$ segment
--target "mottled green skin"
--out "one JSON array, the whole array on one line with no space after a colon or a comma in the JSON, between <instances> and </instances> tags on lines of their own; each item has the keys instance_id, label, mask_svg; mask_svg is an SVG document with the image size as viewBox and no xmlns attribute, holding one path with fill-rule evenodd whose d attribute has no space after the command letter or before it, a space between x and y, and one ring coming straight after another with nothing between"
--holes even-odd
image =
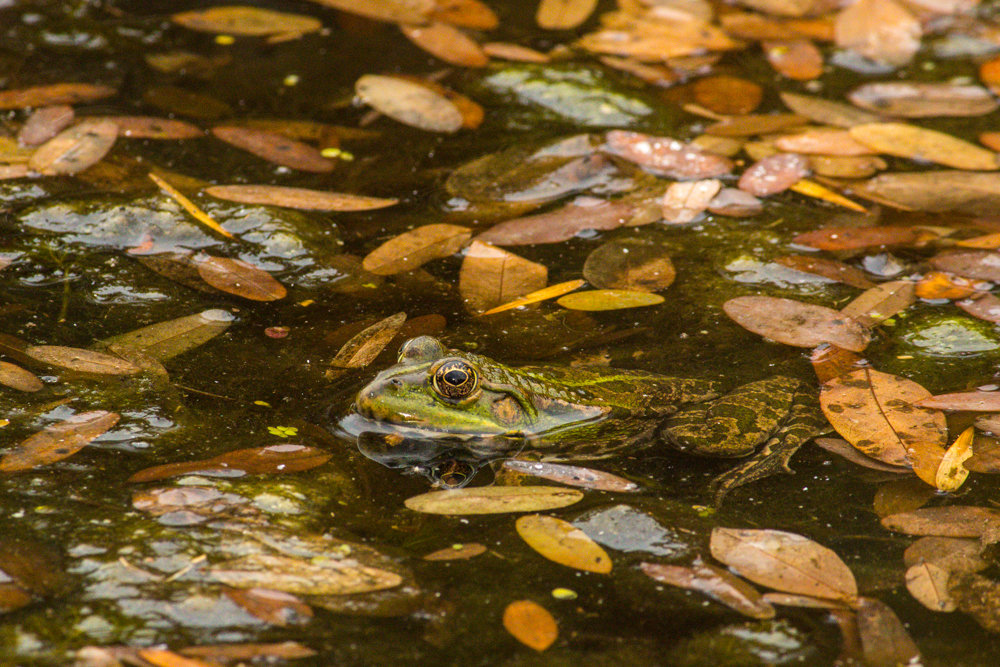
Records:
<instances>
[{"instance_id":1,"label":"mottled green skin","mask_svg":"<svg viewBox=\"0 0 1000 667\"><path fill-rule=\"evenodd\" d=\"M778 376L746 385L712 402L705 403L718 395L718 386L710 381L669 377L650 373L598 367L508 367L483 356L446 349L435 339L425 336L409 340L401 349L398 364L378 374L357 396L356 405L359 414L378 421L452 434L524 436L530 438L532 448L547 458L586 459L607 457L639 442L653 440L656 434L679 449L700 455L737 457L750 455L767 442L786 421L794 406L808 398L797 380ZM452 360L462 360L479 372L477 391L460 400L442 398L429 381L435 369Z\"/></svg>"}]
</instances>

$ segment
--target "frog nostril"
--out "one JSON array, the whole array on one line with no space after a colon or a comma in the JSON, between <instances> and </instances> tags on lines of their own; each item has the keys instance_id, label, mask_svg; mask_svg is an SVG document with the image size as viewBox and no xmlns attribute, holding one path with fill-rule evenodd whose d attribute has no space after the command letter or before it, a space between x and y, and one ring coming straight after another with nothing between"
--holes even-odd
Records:
<instances>
[{"instance_id":1,"label":"frog nostril","mask_svg":"<svg viewBox=\"0 0 1000 667\"><path fill-rule=\"evenodd\" d=\"M389 381L390 386L394 388L400 388L403 386L403 382L399 379L398 378L394 378Z\"/></svg>"}]
</instances>

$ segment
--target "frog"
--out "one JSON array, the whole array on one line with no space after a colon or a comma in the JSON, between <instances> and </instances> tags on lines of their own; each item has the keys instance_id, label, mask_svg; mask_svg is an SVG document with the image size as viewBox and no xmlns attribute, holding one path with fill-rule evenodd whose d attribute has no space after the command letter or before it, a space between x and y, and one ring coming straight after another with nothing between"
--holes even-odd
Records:
<instances>
[{"instance_id":1,"label":"frog","mask_svg":"<svg viewBox=\"0 0 1000 667\"><path fill-rule=\"evenodd\" d=\"M802 444L827 430L815 393L802 380L778 374L723 392L718 381L599 366L509 366L479 354L447 348L431 335L407 340L400 348L396 364L378 373L356 396L354 411L363 418L390 430L421 434L424 441L433 442L439 437L464 442L482 442L524 443L518 456L553 461L604 459L660 442L692 455L746 460L713 480L711 486L717 505L732 488L781 472L791 472L788 462ZM500 447L498 451L510 453L511 447Z\"/></svg>"}]
</instances>

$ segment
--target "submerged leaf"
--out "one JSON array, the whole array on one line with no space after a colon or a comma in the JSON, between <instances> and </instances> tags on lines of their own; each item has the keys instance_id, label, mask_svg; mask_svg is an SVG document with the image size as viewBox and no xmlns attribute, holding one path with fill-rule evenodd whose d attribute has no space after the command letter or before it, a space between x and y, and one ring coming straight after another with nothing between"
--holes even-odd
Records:
<instances>
[{"instance_id":1,"label":"submerged leaf","mask_svg":"<svg viewBox=\"0 0 1000 667\"><path fill-rule=\"evenodd\" d=\"M284 298L287 293L285 287L264 270L241 260L206 255L197 258L197 271L206 282L219 290L254 301L272 301Z\"/></svg>"},{"instance_id":2,"label":"submerged leaf","mask_svg":"<svg viewBox=\"0 0 1000 667\"><path fill-rule=\"evenodd\" d=\"M117 345L136 349L159 361L165 361L207 342L225 331L236 318L228 312L220 309L212 309L196 314L154 324L100 341L105 346Z\"/></svg>"},{"instance_id":3,"label":"submerged leaf","mask_svg":"<svg viewBox=\"0 0 1000 667\"><path fill-rule=\"evenodd\" d=\"M667 251L661 245L634 241L609 241L591 252L584 263L583 274L587 281L596 287L606 289L643 290L655 292L665 289L673 283L676 273L674 266Z\"/></svg>"},{"instance_id":4,"label":"submerged leaf","mask_svg":"<svg viewBox=\"0 0 1000 667\"><path fill-rule=\"evenodd\" d=\"M292 33L302 34L316 31L322 28L322 22L310 16L274 11L262 8L245 6L219 6L178 13L171 16L173 22L189 29L205 32L251 36L263 36L275 34Z\"/></svg>"},{"instance_id":5,"label":"submerged leaf","mask_svg":"<svg viewBox=\"0 0 1000 667\"><path fill-rule=\"evenodd\" d=\"M361 100L383 114L403 124L430 132L454 133L463 127L463 116L455 104L442 94L436 92L421 84L398 77L368 74L359 78L355 85L356 93Z\"/></svg>"},{"instance_id":6,"label":"submerged leaf","mask_svg":"<svg viewBox=\"0 0 1000 667\"><path fill-rule=\"evenodd\" d=\"M415 269L434 259L450 256L463 247L471 236L471 230L465 227L440 223L421 226L390 239L368 254L361 264L365 270L378 275L392 275Z\"/></svg>"},{"instance_id":7,"label":"submerged leaf","mask_svg":"<svg viewBox=\"0 0 1000 667\"><path fill-rule=\"evenodd\" d=\"M407 318L406 312L400 312L381 320L359 332L344 344L330 363L333 368L361 368L371 363L384 349L400 330Z\"/></svg>"},{"instance_id":8,"label":"submerged leaf","mask_svg":"<svg viewBox=\"0 0 1000 667\"><path fill-rule=\"evenodd\" d=\"M726 314L738 324L748 330L781 343L801 347L814 347L822 343L830 343L851 351L860 352L866 348L870 340L870 334L866 328L849 316L829 308L782 298L762 296L748 296L731 299L722 306Z\"/></svg>"},{"instance_id":9,"label":"submerged leaf","mask_svg":"<svg viewBox=\"0 0 1000 667\"><path fill-rule=\"evenodd\" d=\"M577 466L535 461L512 459L507 459L503 465L506 469L575 487L617 492L631 492L639 490L639 485L616 475L602 471Z\"/></svg>"},{"instance_id":10,"label":"submerged leaf","mask_svg":"<svg viewBox=\"0 0 1000 667\"><path fill-rule=\"evenodd\" d=\"M539 652L543 651L553 644L558 636L558 627L553 617L545 608L530 600L519 600L508 604L504 611L503 618L504 628L521 643Z\"/></svg>"},{"instance_id":11,"label":"submerged leaf","mask_svg":"<svg viewBox=\"0 0 1000 667\"><path fill-rule=\"evenodd\" d=\"M135 473L125 480L129 483L143 483L193 473L209 476L238 477L247 474L268 474L297 472L321 466L333 455L315 448L294 444L281 444L264 447L234 450L209 459L160 465L145 469Z\"/></svg>"},{"instance_id":12,"label":"submerged leaf","mask_svg":"<svg viewBox=\"0 0 1000 667\"><path fill-rule=\"evenodd\" d=\"M353 559L345 558L321 557L306 559L270 555L256 554L221 563L210 568L208 572L213 578L225 584L240 588L266 588L302 595L344 595L383 590L397 586L402 582L402 577L395 573L364 565Z\"/></svg>"},{"instance_id":13,"label":"submerged leaf","mask_svg":"<svg viewBox=\"0 0 1000 667\"><path fill-rule=\"evenodd\" d=\"M103 411L92 411L75 415L65 420L47 427L24 440L12 449L5 452L0 460L0 472L10 473L24 471L34 467L59 461L76 453L92 440L112 428L120 420L120 414Z\"/></svg>"},{"instance_id":14,"label":"submerged leaf","mask_svg":"<svg viewBox=\"0 0 1000 667\"><path fill-rule=\"evenodd\" d=\"M24 351L27 355L41 363L77 372L99 375L132 375L138 373L141 369L127 361L118 357L90 350L61 346L42 345L29 347Z\"/></svg>"},{"instance_id":15,"label":"submerged leaf","mask_svg":"<svg viewBox=\"0 0 1000 667\"><path fill-rule=\"evenodd\" d=\"M647 291L608 289L603 290L591 290L576 292L562 297L557 300L558 304L571 310L594 311L602 311L653 306L664 302L664 297Z\"/></svg>"},{"instance_id":16,"label":"submerged leaf","mask_svg":"<svg viewBox=\"0 0 1000 667\"><path fill-rule=\"evenodd\" d=\"M380 198L358 195L300 188L266 185L219 185L206 188L204 192L211 196L230 201L251 204L269 205L308 210L335 211L363 211L383 208L397 204L397 199Z\"/></svg>"},{"instance_id":17,"label":"submerged leaf","mask_svg":"<svg viewBox=\"0 0 1000 667\"><path fill-rule=\"evenodd\" d=\"M28 161L28 166L33 170L46 175L75 174L84 170L98 162L110 151L118 135L118 127L112 120L86 119L80 123L65 130L43 144L37 149Z\"/></svg>"},{"instance_id":18,"label":"submerged leaf","mask_svg":"<svg viewBox=\"0 0 1000 667\"><path fill-rule=\"evenodd\" d=\"M725 570L703 563L698 559L693 567L685 567L644 562L640 564L640 569L649 577L659 582L700 592L746 616L758 619L773 619L777 612L754 587Z\"/></svg>"},{"instance_id":19,"label":"submerged leaf","mask_svg":"<svg viewBox=\"0 0 1000 667\"><path fill-rule=\"evenodd\" d=\"M471 311L483 311L512 300L545 287L548 279L548 270L545 266L523 258L513 253L477 240L472 242L466 249L459 276L459 291Z\"/></svg>"}]
</instances>

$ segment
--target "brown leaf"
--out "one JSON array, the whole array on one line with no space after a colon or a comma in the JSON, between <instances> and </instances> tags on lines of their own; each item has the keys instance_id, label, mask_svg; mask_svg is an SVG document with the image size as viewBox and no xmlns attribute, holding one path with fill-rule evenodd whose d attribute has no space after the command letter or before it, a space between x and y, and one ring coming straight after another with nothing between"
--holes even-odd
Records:
<instances>
[{"instance_id":1,"label":"brown leaf","mask_svg":"<svg viewBox=\"0 0 1000 667\"><path fill-rule=\"evenodd\" d=\"M114 122L118 129L118 137L123 138L167 140L178 140L203 137L205 133L201 128L181 120L144 116L109 116L100 118Z\"/></svg>"},{"instance_id":2,"label":"brown leaf","mask_svg":"<svg viewBox=\"0 0 1000 667\"><path fill-rule=\"evenodd\" d=\"M924 275L915 285L915 295L922 299L963 299L975 293L980 288L968 279L945 272L932 271Z\"/></svg>"},{"instance_id":3,"label":"brown leaf","mask_svg":"<svg viewBox=\"0 0 1000 667\"><path fill-rule=\"evenodd\" d=\"M107 347L116 346L132 348L159 361L165 361L205 343L222 333L235 321L235 317L227 311L219 309L211 309L196 314L153 324L102 340L100 344Z\"/></svg>"},{"instance_id":4,"label":"brown leaf","mask_svg":"<svg viewBox=\"0 0 1000 667\"><path fill-rule=\"evenodd\" d=\"M849 92L848 99L854 104L862 108L893 116L900 116L908 118L937 117L948 116L952 117L975 116L989 114L998 108L997 103L986 89L979 86L944 83L923 83L896 81L863 84Z\"/></svg>"},{"instance_id":5,"label":"brown leaf","mask_svg":"<svg viewBox=\"0 0 1000 667\"><path fill-rule=\"evenodd\" d=\"M993 531L1000 527L1000 510L983 507L953 505L941 507L922 508L884 517L881 521L882 525L888 529L912 535L930 535L944 537L969 538L978 538L988 531Z\"/></svg>"},{"instance_id":6,"label":"brown leaf","mask_svg":"<svg viewBox=\"0 0 1000 667\"><path fill-rule=\"evenodd\" d=\"M316 173L329 173L335 168L336 162L322 156L319 150L307 144L290 139L277 133L245 127L221 125L213 127L211 131L216 138L270 162L293 169Z\"/></svg>"},{"instance_id":7,"label":"brown leaf","mask_svg":"<svg viewBox=\"0 0 1000 667\"><path fill-rule=\"evenodd\" d=\"M904 553L904 564L909 568L922 563L931 563L948 572L978 572L990 566L990 561L982 555L983 545L976 539L927 536L919 539L909 546Z\"/></svg>"},{"instance_id":8,"label":"brown leaf","mask_svg":"<svg viewBox=\"0 0 1000 667\"><path fill-rule=\"evenodd\" d=\"M692 567L686 567L643 562L640 567L644 574L657 581L666 584L700 592L713 599L750 618L763 619L774 618L776 612L773 606L765 601L759 591L727 571L704 563L699 558Z\"/></svg>"},{"instance_id":9,"label":"brown leaf","mask_svg":"<svg viewBox=\"0 0 1000 667\"><path fill-rule=\"evenodd\" d=\"M572 310L591 311L602 311L653 306L664 302L664 297L650 292L637 290L621 290L607 289L605 290L588 290L571 293L557 299L557 303L565 308Z\"/></svg>"},{"instance_id":10,"label":"brown leaf","mask_svg":"<svg viewBox=\"0 0 1000 667\"><path fill-rule=\"evenodd\" d=\"M254 554L214 565L208 571L209 575L222 583L239 588L268 588L298 595L339 595L370 592L396 587L402 583L402 577L395 573L364 565L351 558L317 558L313 559L259 554Z\"/></svg>"},{"instance_id":11,"label":"brown leaf","mask_svg":"<svg viewBox=\"0 0 1000 667\"><path fill-rule=\"evenodd\" d=\"M634 163L655 174L677 179L688 179L711 178L731 173L733 163L725 157L701 151L697 146L681 142L668 137L660 137L622 130L612 130L607 133L605 150L612 154Z\"/></svg>"},{"instance_id":12,"label":"brown leaf","mask_svg":"<svg viewBox=\"0 0 1000 667\"><path fill-rule=\"evenodd\" d=\"M63 131L40 146L28 161L28 166L33 170L46 175L74 174L84 170L101 160L111 149L118 135L117 125L111 120L86 119L78 124Z\"/></svg>"},{"instance_id":13,"label":"brown leaf","mask_svg":"<svg viewBox=\"0 0 1000 667\"><path fill-rule=\"evenodd\" d=\"M562 565L580 570L599 573L609 573L612 568L612 561L606 552L580 529L565 521L548 515L532 514L519 517L515 524L518 535L533 549L546 558Z\"/></svg>"},{"instance_id":14,"label":"brown leaf","mask_svg":"<svg viewBox=\"0 0 1000 667\"><path fill-rule=\"evenodd\" d=\"M827 451L838 455L851 462L873 470L898 474L909 474L913 471L908 467L892 466L865 456L845 440L838 438L816 438L813 443Z\"/></svg>"},{"instance_id":15,"label":"brown leaf","mask_svg":"<svg viewBox=\"0 0 1000 667\"><path fill-rule=\"evenodd\" d=\"M246 36L265 36L274 34L293 33L303 34L320 30L323 24L317 19L310 16L274 11L256 7L236 6L218 6L178 13L171 16L173 22L188 29L205 32Z\"/></svg>"},{"instance_id":16,"label":"brown leaf","mask_svg":"<svg viewBox=\"0 0 1000 667\"><path fill-rule=\"evenodd\" d=\"M936 490L918 478L914 477L894 480L880 485L873 500L873 508L877 516L881 518L895 514L911 511L922 507L935 497Z\"/></svg>"},{"instance_id":17,"label":"brown leaf","mask_svg":"<svg viewBox=\"0 0 1000 667\"><path fill-rule=\"evenodd\" d=\"M73 107L66 105L55 105L38 108L28 117L18 134L18 142L24 146L34 146L44 143L55 136L72 123L75 117Z\"/></svg>"},{"instance_id":18,"label":"brown leaf","mask_svg":"<svg viewBox=\"0 0 1000 667\"><path fill-rule=\"evenodd\" d=\"M842 308L841 312L854 318L866 326L871 327L903 311L915 302L915 292L913 282L901 280L882 283L869 289Z\"/></svg>"},{"instance_id":19,"label":"brown leaf","mask_svg":"<svg viewBox=\"0 0 1000 667\"><path fill-rule=\"evenodd\" d=\"M527 47L516 44L505 42L489 42L482 45L484 53L493 58L518 62L541 63L545 63L550 62L551 58L546 54Z\"/></svg>"},{"instance_id":20,"label":"brown leaf","mask_svg":"<svg viewBox=\"0 0 1000 667\"><path fill-rule=\"evenodd\" d=\"M361 264L365 270L377 275L392 275L415 269L434 259L450 256L464 246L471 236L471 230L465 227L448 224L431 224L421 226L390 239L368 254Z\"/></svg>"},{"instance_id":21,"label":"brown leaf","mask_svg":"<svg viewBox=\"0 0 1000 667\"><path fill-rule=\"evenodd\" d=\"M250 614L267 624L282 627L309 623L313 616L312 609L299 598L286 592L255 588L248 589L226 588L223 592L231 600Z\"/></svg>"},{"instance_id":22,"label":"brown leaf","mask_svg":"<svg viewBox=\"0 0 1000 667\"><path fill-rule=\"evenodd\" d=\"M24 392L36 392L45 387L40 379L32 373L12 363L0 360L0 384Z\"/></svg>"},{"instance_id":23,"label":"brown leaf","mask_svg":"<svg viewBox=\"0 0 1000 667\"><path fill-rule=\"evenodd\" d=\"M222 663L258 660L274 661L308 658L316 655L316 651L296 642L286 641L281 643L269 644L241 643L237 644L222 644L186 647L178 651L184 655L192 657L199 657Z\"/></svg>"},{"instance_id":24,"label":"brown leaf","mask_svg":"<svg viewBox=\"0 0 1000 667\"><path fill-rule=\"evenodd\" d=\"M763 90L761 86L749 80L727 75L713 75L697 79L692 86L692 92L697 103L718 114L729 115L747 114L753 112L761 103L763 96Z\"/></svg>"},{"instance_id":25,"label":"brown leaf","mask_svg":"<svg viewBox=\"0 0 1000 667\"><path fill-rule=\"evenodd\" d=\"M435 0L310 0L318 4L376 20L395 23L409 23L418 24L423 23L435 8Z\"/></svg>"},{"instance_id":26,"label":"brown leaf","mask_svg":"<svg viewBox=\"0 0 1000 667\"><path fill-rule=\"evenodd\" d=\"M898 66L908 64L920 47L922 32L919 21L906 9L892 0L858 0L841 11L835 21L835 42L838 47L850 50L872 60Z\"/></svg>"},{"instance_id":27,"label":"brown leaf","mask_svg":"<svg viewBox=\"0 0 1000 667\"><path fill-rule=\"evenodd\" d=\"M804 125L807 122L805 118L796 114L750 114L739 116L732 116L724 119L705 128L706 134L725 137L744 137L781 132Z\"/></svg>"},{"instance_id":28,"label":"brown leaf","mask_svg":"<svg viewBox=\"0 0 1000 667\"><path fill-rule=\"evenodd\" d=\"M793 238L794 243L824 250L851 250L883 246L914 245L925 236L926 232L914 227L900 226L874 226L872 227L827 227L800 234Z\"/></svg>"},{"instance_id":29,"label":"brown leaf","mask_svg":"<svg viewBox=\"0 0 1000 667\"><path fill-rule=\"evenodd\" d=\"M83 83L61 83L27 88L0 91L0 109L13 109L54 105L70 105L94 101L115 95L117 91L113 88L103 85Z\"/></svg>"},{"instance_id":30,"label":"brown leaf","mask_svg":"<svg viewBox=\"0 0 1000 667\"><path fill-rule=\"evenodd\" d=\"M722 188L722 182L717 179L706 179L704 180L672 183L667 189L663 199L662 208L662 213L665 223L689 223L702 218L704 212L709 206Z\"/></svg>"},{"instance_id":31,"label":"brown leaf","mask_svg":"<svg viewBox=\"0 0 1000 667\"><path fill-rule=\"evenodd\" d=\"M137 655L140 659L157 667L212 667L209 663L196 659L186 658L167 649L145 648L147 649L138 649Z\"/></svg>"},{"instance_id":32,"label":"brown leaf","mask_svg":"<svg viewBox=\"0 0 1000 667\"><path fill-rule=\"evenodd\" d=\"M472 312L484 311L545 287L548 279L548 269L542 265L486 243L475 240L466 249L459 275L459 291L467 306Z\"/></svg>"},{"instance_id":33,"label":"brown leaf","mask_svg":"<svg viewBox=\"0 0 1000 667\"><path fill-rule=\"evenodd\" d=\"M814 256L800 255L784 255L774 259L775 263L800 271L816 275L862 289L868 289L876 285L866 277L863 271L839 261Z\"/></svg>"},{"instance_id":34,"label":"brown leaf","mask_svg":"<svg viewBox=\"0 0 1000 667\"><path fill-rule=\"evenodd\" d=\"M763 197L782 192L809 174L809 168L808 161L803 156L789 153L780 153L764 158L757 162L745 171L740 178L738 184L738 188L758 197Z\"/></svg>"},{"instance_id":35,"label":"brown leaf","mask_svg":"<svg viewBox=\"0 0 1000 667\"><path fill-rule=\"evenodd\" d=\"M220 199L250 204L269 205L308 210L335 211L363 211L383 208L397 204L399 199L382 198L301 188L266 185L219 185L206 188L204 193Z\"/></svg>"},{"instance_id":36,"label":"brown leaf","mask_svg":"<svg viewBox=\"0 0 1000 667\"><path fill-rule=\"evenodd\" d=\"M785 592L850 601L858 595L854 577L850 570L834 552L800 535L781 531L744 529L715 528L712 532L710 546L713 557L729 566L739 574L756 583Z\"/></svg>"},{"instance_id":37,"label":"brown leaf","mask_svg":"<svg viewBox=\"0 0 1000 667\"><path fill-rule=\"evenodd\" d=\"M634 204L621 200L611 201L599 200L588 197L580 197L566 205L551 212L508 220L496 225L476 236L475 240L502 246L539 244L561 242L572 238L584 230L608 230L620 227L627 223L635 209Z\"/></svg>"},{"instance_id":38,"label":"brown leaf","mask_svg":"<svg viewBox=\"0 0 1000 667\"><path fill-rule=\"evenodd\" d=\"M930 259L930 264L937 269L954 273L967 278L992 281L1000 281L1000 261L996 252L984 250L953 250L940 253Z\"/></svg>"},{"instance_id":39,"label":"brown leaf","mask_svg":"<svg viewBox=\"0 0 1000 667\"><path fill-rule=\"evenodd\" d=\"M858 354L830 344L823 344L814 349L810 356L810 361L821 385L836 377L856 370L863 365L863 357Z\"/></svg>"},{"instance_id":40,"label":"brown leaf","mask_svg":"<svg viewBox=\"0 0 1000 667\"><path fill-rule=\"evenodd\" d=\"M425 86L399 77L376 75L363 75L355 84L355 92L361 100L383 114L403 124L430 132L454 133L463 127L463 116L455 104L442 95Z\"/></svg>"},{"instance_id":41,"label":"brown leaf","mask_svg":"<svg viewBox=\"0 0 1000 667\"><path fill-rule=\"evenodd\" d=\"M481 0L435 0L431 14L431 18L455 25L480 30L494 30L499 24L499 20L495 13Z\"/></svg>"},{"instance_id":42,"label":"brown leaf","mask_svg":"<svg viewBox=\"0 0 1000 667\"><path fill-rule=\"evenodd\" d=\"M519 600L508 604L503 613L503 624L506 630L521 643L541 653L554 643L558 636L558 627L554 618L545 608L530 600Z\"/></svg>"},{"instance_id":43,"label":"brown leaf","mask_svg":"<svg viewBox=\"0 0 1000 667\"><path fill-rule=\"evenodd\" d=\"M613 474L598 470L576 466L545 462L513 459L504 460L503 467L515 472L538 477L570 486L614 492L633 492L639 490L639 485L631 481Z\"/></svg>"},{"instance_id":44,"label":"brown leaf","mask_svg":"<svg viewBox=\"0 0 1000 667\"><path fill-rule=\"evenodd\" d=\"M906 572L905 577L907 589L916 600L932 611L945 612L952 612L958 607L948 592L948 581L951 573L932 563L921 563L910 567Z\"/></svg>"},{"instance_id":45,"label":"brown leaf","mask_svg":"<svg viewBox=\"0 0 1000 667\"><path fill-rule=\"evenodd\" d=\"M406 312L400 312L381 320L359 332L344 344L330 363L331 367L340 368L362 368L374 361L401 329L407 318Z\"/></svg>"},{"instance_id":46,"label":"brown leaf","mask_svg":"<svg viewBox=\"0 0 1000 667\"><path fill-rule=\"evenodd\" d=\"M782 298L762 296L748 296L731 299L722 305L727 315L739 325L752 332L778 342L799 347L814 347L822 343L830 343L851 351L860 352L866 348L870 340L870 332L852 318L832 309L820 306Z\"/></svg>"},{"instance_id":47,"label":"brown leaf","mask_svg":"<svg viewBox=\"0 0 1000 667\"><path fill-rule=\"evenodd\" d=\"M891 608L879 600L871 598L860 598L857 610L857 619L865 665L872 667L896 667L909 664L920 664L921 658L919 650Z\"/></svg>"},{"instance_id":48,"label":"brown leaf","mask_svg":"<svg viewBox=\"0 0 1000 667\"><path fill-rule=\"evenodd\" d=\"M811 41L804 39L795 40L767 41L761 43L765 56L773 68L787 78L800 81L807 81L819 78L823 72L823 57L821 52Z\"/></svg>"},{"instance_id":49,"label":"brown leaf","mask_svg":"<svg viewBox=\"0 0 1000 667\"><path fill-rule=\"evenodd\" d=\"M943 394L928 397L917 402L919 406L929 409L993 412L1000 412L1000 392L994 391L974 391L966 392Z\"/></svg>"},{"instance_id":50,"label":"brown leaf","mask_svg":"<svg viewBox=\"0 0 1000 667\"><path fill-rule=\"evenodd\" d=\"M820 396L820 404L829 421L840 434L866 455L892 465L911 466L920 478L929 484L934 485L938 468L947 442L947 428L943 413L918 407L917 403L930 393L919 384L901 377L865 368L836 378L824 384Z\"/></svg>"},{"instance_id":51,"label":"brown leaf","mask_svg":"<svg viewBox=\"0 0 1000 667\"><path fill-rule=\"evenodd\" d=\"M597 0L539 0L538 6L535 17L538 26L547 30L569 30L575 28L584 23L597 6Z\"/></svg>"},{"instance_id":52,"label":"brown leaf","mask_svg":"<svg viewBox=\"0 0 1000 667\"><path fill-rule=\"evenodd\" d=\"M58 461L73 455L95 438L112 428L120 418L119 414L103 411L93 411L77 414L65 420L49 426L27 438L18 445L4 453L0 460L0 472L19 472Z\"/></svg>"},{"instance_id":53,"label":"brown leaf","mask_svg":"<svg viewBox=\"0 0 1000 667\"><path fill-rule=\"evenodd\" d=\"M991 170L998 169L997 154L991 151L944 133L903 123L872 123L853 127L848 131L855 140L882 153L911 159L923 162L928 161L959 169L972 170Z\"/></svg>"},{"instance_id":54,"label":"brown leaf","mask_svg":"<svg viewBox=\"0 0 1000 667\"><path fill-rule=\"evenodd\" d=\"M408 498L405 502L406 507L414 511L432 514L463 515L537 511L560 508L576 503L583 498L583 493L577 490L551 486L497 487L478 487L453 490L435 491Z\"/></svg>"},{"instance_id":55,"label":"brown leaf","mask_svg":"<svg viewBox=\"0 0 1000 667\"><path fill-rule=\"evenodd\" d=\"M853 187L856 193L905 210L917 210L934 212L953 211L969 215L993 215L1000 204L1000 174L993 172L975 172L948 170L882 174Z\"/></svg>"},{"instance_id":56,"label":"brown leaf","mask_svg":"<svg viewBox=\"0 0 1000 667\"><path fill-rule=\"evenodd\" d=\"M24 352L33 359L44 364L82 373L101 375L132 375L141 371L138 367L118 357L84 349L59 346L42 345L28 347Z\"/></svg>"},{"instance_id":57,"label":"brown leaf","mask_svg":"<svg viewBox=\"0 0 1000 667\"><path fill-rule=\"evenodd\" d=\"M408 25L400 26L401 31L414 44L428 53L450 64L465 67L483 67L488 64L489 58L477 42L455 27L446 23L434 22L424 26Z\"/></svg>"},{"instance_id":58,"label":"brown leaf","mask_svg":"<svg viewBox=\"0 0 1000 667\"><path fill-rule=\"evenodd\" d=\"M714 214L738 217L747 217L760 214L763 209L763 203L756 197L736 188L723 188L717 196L710 202L708 210Z\"/></svg>"},{"instance_id":59,"label":"brown leaf","mask_svg":"<svg viewBox=\"0 0 1000 667\"><path fill-rule=\"evenodd\" d=\"M197 271L205 282L222 291L247 299L257 301L275 301L285 297L288 291L267 272L242 260L207 255L197 258Z\"/></svg>"},{"instance_id":60,"label":"brown leaf","mask_svg":"<svg viewBox=\"0 0 1000 667\"><path fill-rule=\"evenodd\" d=\"M843 129L818 129L780 136L775 141L775 145L779 150L792 153L814 154L838 156L867 156L876 153L872 149L854 140L848 131Z\"/></svg>"},{"instance_id":61,"label":"brown leaf","mask_svg":"<svg viewBox=\"0 0 1000 667\"><path fill-rule=\"evenodd\" d=\"M779 93L782 100L793 112L814 122L844 128L849 128L857 125L880 121L880 116L859 110L837 101L785 91Z\"/></svg>"},{"instance_id":62,"label":"brown leaf","mask_svg":"<svg viewBox=\"0 0 1000 667\"><path fill-rule=\"evenodd\" d=\"M234 450L208 459L160 465L144 469L130 476L126 481L130 483L148 482L193 473L208 476L235 477L251 474L266 474L298 472L318 467L330 459L331 454L315 448L294 444L282 444L263 447Z\"/></svg>"},{"instance_id":63,"label":"brown leaf","mask_svg":"<svg viewBox=\"0 0 1000 667\"><path fill-rule=\"evenodd\" d=\"M674 282L676 271L670 258L663 246L635 241L610 241L600 246L589 254L583 266L583 275L590 284L598 288L658 291L664 290Z\"/></svg>"},{"instance_id":64,"label":"brown leaf","mask_svg":"<svg viewBox=\"0 0 1000 667\"><path fill-rule=\"evenodd\" d=\"M423 560L430 561L437 561L462 560L472 558L484 553L488 550L484 545L477 543L467 543L463 544L455 544L451 546L428 554L423 556Z\"/></svg>"}]
</instances>

